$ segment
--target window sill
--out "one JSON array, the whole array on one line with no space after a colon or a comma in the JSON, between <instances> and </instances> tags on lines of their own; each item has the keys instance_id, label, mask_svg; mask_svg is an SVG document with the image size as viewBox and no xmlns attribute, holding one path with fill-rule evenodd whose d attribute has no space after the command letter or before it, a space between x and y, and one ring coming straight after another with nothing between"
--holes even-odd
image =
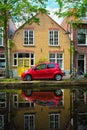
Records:
<instances>
[{"instance_id":1,"label":"window sill","mask_svg":"<svg viewBox=\"0 0 87 130\"><path fill-rule=\"evenodd\" d=\"M78 46L82 46L83 47L87 46L87 44L78 44Z\"/></svg>"},{"instance_id":2,"label":"window sill","mask_svg":"<svg viewBox=\"0 0 87 130\"><path fill-rule=\"evenodd\" d=\"M36 45L22 45L25 47L34 47Z\"/></svg>"},{"instance_id":3,"label":"window sill","mask_svg":"<svg viewBox=\"0 0 87 130\"><path fill-rule=\"evenodd\" d=\"M49 45L49 47L60 47L60 45Z\"/></svg>"},{"instance_id":4,"label":"window sill","mask_svg":"<svg viewBox=\"0 0 87 130\"><path fill-rule=\"evenodd\" d=\"M4 48L6 46L3 45L1 46L0 47L0 48Z\"/></svg>"}]
</instances>

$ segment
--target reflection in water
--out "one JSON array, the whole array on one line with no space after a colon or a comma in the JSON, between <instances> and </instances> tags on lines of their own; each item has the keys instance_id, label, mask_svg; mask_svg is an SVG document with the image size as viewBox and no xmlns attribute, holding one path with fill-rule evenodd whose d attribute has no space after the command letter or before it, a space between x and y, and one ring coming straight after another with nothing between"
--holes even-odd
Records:
<instances>
[{"instance_id":1,"label":"reflection in water","mask_svg":"<svg viewBox=\"0 0 87 130\"><path fill-rule=\"evenodd\" d=\"M25 88L23 91L22 89L22 95L25 99L29 101L37 104L43 106L53 107L54 106L58 106L62 105L62 101L63 93L61 89L58 89L54 91L33 91L29 89L26 90Z\"/></svg>"},{"instance_id":2,"label":"reflection in water","mask_svg":"<svg viewBox=\"0 0 87 130\"><path fill-rule=\"evenodd\" d=\"M40 90L36 90L24 89L22 90L0 90L0 130L87 130L87 90L79 89L59 89L52 91L46 91L44 88L44 91Z\"/></svg>"}]
</instances>

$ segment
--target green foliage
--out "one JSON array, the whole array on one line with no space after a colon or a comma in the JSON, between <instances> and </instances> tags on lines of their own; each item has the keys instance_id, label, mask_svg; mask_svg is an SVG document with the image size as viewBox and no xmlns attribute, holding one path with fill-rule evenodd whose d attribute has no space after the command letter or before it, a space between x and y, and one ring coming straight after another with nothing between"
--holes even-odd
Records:
<instances>
[{"instance_id":1,"label":"green foliage","mask_svg":"<svg viewBox=\"0 0 87 130\"><path fill-rule=\"evenodd\" d=\"M85 74L84 72L84 77L87 77L87 71Z\"/></svg>"},{"instance_id":2,"label":"green foliage","mask_svg":"<svg viewBox=\"0 0 87 130\"><path fill-rule=\"evenodd\" d=\"M85 12L86 14L87 8L87 0L79 0L81 1L77 0L55 0L59 6L58 11L56 11L56 15L58 15L60 17L68 17L66 18L74 17L74 21L74 22L78 22L76 21L75 20L78 20L76 19L81 18L84 14ZM74 9L72 10L70 12L70 9Z\"/></svg>"},{"instance_id":3,"label":"green foliage","mask_svg":"<svg viewBox=\"0 0 87 130\"><path fill-rule=\"evenodd\" d=\"M47 62L47 59L46 58L42 58L40 59L35 63L37 64L45 62Z\"/></svg>"},{"instance_id":4,"label":"green foliage","mask_svg":"<svg viewBox=\"0 0 87 130\"><path fill-rule=\"evenodd\" d=\"M34 19L36 20L33 22L38 22L38 20L33 17L36 13L40 11L40 12L44 12L47 10L45 9L46 5L45 2L47 2L47 0L0 0L0 26L3 26L4 30L4 37L3 35L5 48L6 62L6 78L9 78L9 65L8 61L9 63L8 58L8 22L10 18L12 18L14 22L28 22L30 18L31 20Z\"/></svg>"},{"instance_id":5,"label":"green foliage","mask_svg":"<svg viewBox=\"0 0 87 130\"><path fill-rule=\"evenodd\" d=\"M1 77L0 82L18 82L21 81L15 78L9 78L11 79L7 78L2 78Z\"/></svg>"},{"instance_id":6,"label":"green foliage","mask_svg":"<svg viewBox=\"0 0 87 130\"><path fill-rule=\"evenodd\" d=\"M14 23L15 22L17 22L26 21L24 22L28 21L28 19L35 15L39 10L43 12L44 11L45 13L46 9L45 11L46 4L44 3L48 0L31 0L33 1L27 0L0 0L0 10L1 14L0 17L0 21L3 20L5 19L3 18L5 18L3 14L4 14L4 11L8 12L8 19L9 17L13 18Z\"/></svg>"}]
</instances>

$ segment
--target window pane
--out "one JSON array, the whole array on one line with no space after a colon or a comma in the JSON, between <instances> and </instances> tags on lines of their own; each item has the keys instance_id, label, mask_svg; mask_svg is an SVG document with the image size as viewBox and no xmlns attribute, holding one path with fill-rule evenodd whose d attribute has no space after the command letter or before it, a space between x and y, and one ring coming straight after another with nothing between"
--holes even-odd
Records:
<instances>
[{"instance_id":1,"label":"window pane","mask_svg":"<svg viewBox=\"0 0 87 130\"><path fill-rule=\"evenodd\" d=\"M5 68L6 63L5 54L0 54L0 68Z\"/></svg>"},{"instance_id":2,"label":"window pane","mask_svg":"<svg viewBox=\"0 0 87 130\"><path fill-rule=\"evenodd\" d=\"M3 44L3 27L0 27L0 46L4 45Z\"/></svg>"},{"instance_id":3,"label":"window pane","mask_svg":"<svg viewBox=\"0 0 87 130\"><path fill-rule=\"evenodd\" d=\"M56 113L52 114L50 114L50 128L53 129L51 128L55 129L58 129L59 127L59 115Z\"/></svg>"},{"instance_id":4,"label":"window pane","mask_svg":"<svg viewBox=\"0 0 87 130\"><path fill-rule=\"evenodd\" d=\"M33 114L27 114L29 115L24 115L24 119L25 123L24 121L25 129L26 130L34 130L35 127L34 126L35 123L34 116Z\"/></svg>"},{"instance_id":5,"label":"window pane","mask_svg":"<svg viewBox=\"0 0 87 130\"><path fill-rule=\"evenodd\" d=\"M24 44L29 45L33 45L33 36L34 38L33 34L33 30L25 30L24 33Z\"/></svg>"},{"instance_id":6,"label":"window pane","mask_svg":"<svg viewBox=\"0 0 87 130\"><path fill-rule=\"evenodd\" d=\"M50 53L49 56L49 61L52 62L58 63L59 66L62 70L63 68L63 54L54 53Z\"/></svg>"},{"instance_id":7,"label":"window pane","mask_svg":"<svg viewBox=\"0 0 87 130\"><path fill-rule=\"evenodd\" d=\"M51 53L49 57L51 58L55 58L55 54L53 54Z\"/></svg>"},{"instance_id":8,"label":"window pane","mask_svg":"<svg viewBox=\"0 0 87 130\"><path fill-rule=\"evenodd\" d=\"M86 29L78 29L78 37L77 35L78 40L78 44L86 44Z\"/></svg>"},{"instance_id":9,"label":"window pane","mask_svg":"<svg viewBox=\"0 0 87 130\"><path fill-rule=\"evenodd\" d=\"M49 32L49 45L56 46L54 45L58 45L58 31L52 30L50 31Z\"/></svg>"}]
</instances>

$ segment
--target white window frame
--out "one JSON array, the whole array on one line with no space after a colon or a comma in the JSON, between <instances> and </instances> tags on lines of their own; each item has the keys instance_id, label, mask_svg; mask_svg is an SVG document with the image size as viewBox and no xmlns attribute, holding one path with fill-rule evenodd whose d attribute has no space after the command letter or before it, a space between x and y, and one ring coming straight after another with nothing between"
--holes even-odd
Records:
<instances>
[{"instance_id":1,"label":"white window frame","mask_svg":"<svg viewBox=\"0 0 87 130\"><path fill-rule=\"evenodd\" d=\"M25 114L24 117L24 130L35 130L35 114ZM31 129L30 125L33 124L33 128ZM33 118L33 120L29 119L32 118ZM26 127L27 125L27 129ZM30 123L30 121L31 121L31 122Z\"/></svg>"},{"instance_id":2,"label":"white window frame","mask_svg":"<svg viewBox=\"0 0 87 130\"><path fill-rule=\"evenodd\" d=\"M85 39L86 37L85 42L84 44L79 44L79 42L78 42L78 46L87 46L87 29L82 28L77 30L77 40L78 40L78 36L79 32L78 31L81 30L83 34L85 34ZM85 29L85 32L84 31Z\"/></svg>"},{"instance_id":3,"label":"white window frame","mask_svg":"<svg viewBox=\"0 0 87 130\"><path fill-rule=\"evenodd\" d=\"M34 66L35 62L35 54L34 53L30 52L29 53L29 65L30 67ZM13 65L14 67L18 67L18 58L19 58L18 55L20 53L15 53L13 55ZM15 59L17 64L15 66L14 61ZM33 65L31 65L31 60L33 60ZM16 57L14 57L15 54L18 56ZM30 56L33 54L33 58ZM22 54L23 54L23 53L22 52ZM26 57L25 56L25 58L26 58ZM23 59L23 58L22 57L22 59Z\"/></svg>"},{"instance_id":4,"label":"white window frame","mask_svg":"<svg viewBox=\"0 0 87 130\"><path fill-rule=\"evenodd\" d=\"M52 60L53 59L55 63L59 63L57 62L58 60L59 59L63 60L62 61L62 68L61 68L63 71L64 67L64 54L63 53L59 53L51 52L49 53L49 62L52 62L50 60ZM57 57L58 54L61 54L62 56L62 58L58 58ZM54 56L56 57L50 58L50 54L56 55ZM59 65L59 67L60 67L60 66Z\"/></svg>"},{"instance_id":5,"label":"white window frame","mask_svg":"<svg viewBox=\"0 0 87 130\"><path fill-rule=\"evenodd\" d=\"M5 69L6 67L6 60L5 53L0 53L0 60L5 60L5 67L0 67L0 68ZM1 57L1 55L4 55L4 57ZM1 63L1 62L0 61L0 63Z\"/></svg>"},{"instance_id":6,"label":"white window frame","mask_svg":"<svg viewBox=\"0 0 87 130\"><path fill-rule=\"evenodd\" d=\"M0 125L0 130L3 130L4 128L4 115L0 114L1 122L0 121L1 127Z\"/></svg>"},{"instance_id":7,"label":"white window frame","mask_svg":"<svg viewBox=\"0 0 87 130\"><path fill-rule=\"evenodd\" d=\"M1 42L0 47L3 46L3 27L0 27L0 36Z\"/></svg>"},{"instance_id":8,"label":"white window frame","mask_svg":"<svg viewBox=\"0 0 87 130\"><path fill-rule=\"evenodd\" d=\"M0 108L1 108L6 108L6 92L0 92L0 94L4 94L5 98L5 99L4 103L3 101L0 102ZM1 105L4 104L4 106L2 107Z\"/></svg>"},{"instance_id":9,"label":"white window frame","mask_svg":"<svg viewBox=\"0 0 87 130\"><path fill-rule=\"evenodd\" d=\"M59 30L54 30L56 29L52 30L49 30L49 36L48 34L49 40L49 46L59 46ZM53 42L51 45L50 40L51 36L50 38L50 32L53 32L53 40L52 38ZM57 32L58 33L57 40L57 44L55 44L55 40L54 33Z\"/></svg>"},{"instance_id":10,"label":"white window frame","mask_svg":"<svg viewBox=\"0 0 87 130\"><path fill-rule=\"evenodd\" d=\"M14 108L18 108L18 94L13 94L13 106ZM17 101L15 101L15 96L17 99Z\"/></svg>"},{"instance_id":11,"label":"white window frame","mask_svg":"<svg viewBox=\"0 0 87 130\"><path fill-rule=\"evenodd\" d=\"M25 29L23 32L23 38L24 40L23 45L26 46L34 46L34 31L33 29L27 30ZM25 44L25 31L27 31L28 35L28 37L26 37L28 44ZM32 32L33 30L33 36L31 37L29 35L31 30ZM33 43L31 45L29 40L31 39L30 38L32 38L33 39L32 41Z\"/></svg>"},{"instance_id":12,"label":"white window frame","mask_svg":"<svg viewBox=\"0 0 87 130\"><path fill-rule=\"evenodd\" d=\"M82 130L85 129L86 130L87 126L87 123L85 127L84 125L81 121L81 125L78 119L78 130ZM87 115L87 112L82 112L84 113L78 113L78 117L81 116L82 116ZM83 116L81 119L84 120ZM86 119L85 121L87 121ZM87 116L86 116L86 117L87 117Z\"/></svg>"},{"instance_id":13,"label":"white window frame","mask_svg":"<svg viewBox=\"0 0 87 130\"><path fill-rule=\"evenodd\" d=\"M53 129L51 130L55 129L53 130L58 129L60 128L60 114L58 113L51 113L49 114L49 118L50 130ZM53 116L53 120L52 121L50 117ZM56 120L56 116L58 116L58 120ZM56 129L56 124L58 124L58 127ZM53 126L53 128L51 128L51 123Z\"/></svg>"}]
</instances>

